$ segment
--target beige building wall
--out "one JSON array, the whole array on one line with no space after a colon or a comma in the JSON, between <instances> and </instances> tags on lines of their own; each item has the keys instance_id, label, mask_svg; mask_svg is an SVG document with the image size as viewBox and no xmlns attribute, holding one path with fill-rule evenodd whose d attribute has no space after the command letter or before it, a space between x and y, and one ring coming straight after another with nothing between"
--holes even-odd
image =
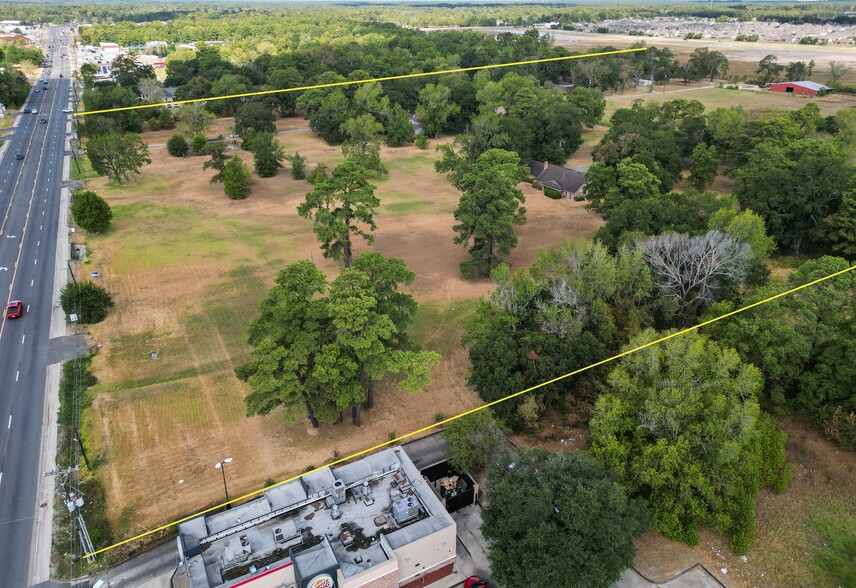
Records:
<instances>
[{"instance_id":1,"label":"beige building wall","mask_svg":"<svg viewBox=\"0 0 856 588\"><path fill-rule=\"evenodd\" d=\"M393 550L398 560L399 576L399 584L404 584L423 574L453 562L456 555L456 525L453 524L418 540Z\"/></svg>"},{"instance_id":2,"label":"beige building wall","mask_svg":"<svg viewBox=\"0 0 856 588\"><path fill-rule=\"evenodd\" d=\"M251 588L280 588L283 586L290 586L296 582L295 576L294 565L287 565L287 566L266 575L264 571L259 571L255 577L229 585L232 588L242 587Z\"/></svg>"},{"instance_id":3,"label":"beige building wall","mask_svg":"<svg viewBox=\"0 0 856 588\"><path fill-rule=\"evenodd\" d=\"M343 577L341 570L338 571L338 581L340 588L398 588L398 564L394 554L390 559L363 572L347 579Z\"/></svg>"}]
</instances>

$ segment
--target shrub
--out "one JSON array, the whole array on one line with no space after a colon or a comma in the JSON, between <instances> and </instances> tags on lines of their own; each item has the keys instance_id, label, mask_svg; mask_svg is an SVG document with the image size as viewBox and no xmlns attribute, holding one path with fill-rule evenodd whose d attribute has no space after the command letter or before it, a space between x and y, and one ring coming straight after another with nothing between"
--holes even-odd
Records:
<instances>
[{"instance_id":1,"label":"shrub","mask_svg":"<svg viewBox=\"0 0 856 588\"><path fill-rule=\"evenodd\" d=\"M77 313L78 324L93 324L103 321L106 317L110 308L114 306L110 293L102 286L93 282L68 283L61 291L60 302L63 311L67 314Z\"/></svg>"},{"instance_id":2,"label":"shrub","mask_svg":"<svg viewBox=\"0 0 856 588\"><path fill-rule=\"evenodd\" d=\"M300 155L298 151L294 155L289 157L288 159L291 164L291 174L293 179L297 180L306 179L306 158Z\"/></svg>"},{"instance_id":3,"label":"shrub","mask_svg":"<svg viewBox=\"0 0 856 588\"><path fill-rule=\"evenodd\" d=\"M169 154L175 157L183 157L189 152L190 147L183 135L176 133L171 136L167 142L166 146Z\"/></svg>"},{"instance_id":4,"label":"shrub","mask_svg":"<svg viewBox=\"0 0 856 588\"><path fill-rule=\"evenodd\" d=\"M109 227L110 222L112 218L112 212L108 203L94 192L90 191L82 191L74 194L71 206L71 212L76 223L82 228L87 231L95 233L100 233L106 231Z\"/></svg>"},{"instance_id":5,"label":"shrub","mask_svg":"<svg viewBox=\"0 0 856 588\"><path fill-rule=\"evenodd\" d=\"M204 154L206 150L207 144L207 139L204 134L200 133L193 137L191 147L194 153L198 155Z\"/></svg>"},{"instance_id":6,"label":"shrub","mask_svg":"<svg viewBox=\"0 0 856 588\"><path fill-rule=\"evenodd\" d=\"M429 145L429 139L426 133L424 132L416 136L415 143L416 147L423 149L427 149Z\"/></svg>"},{"instance_id":7,"label":"shrub","mask_svg":"<svg viewBox=\"0 0 856 588\"><path fill-rule=\"evenodd\" d=\"M561 199L561 196L562 197L560 192L554 189L545 186L543 194L552 199Z\"/></svg>"},{"instance_id":8,"label":"shrub","mask_svg":"<svg viewBox=\"0 0 856 588\"><path fill-rule=\"evenodd\" d=\"M323 163L318 163L311 173L308 175L307 180L313 185L328 178L328 167Z\"/></svg>"},{"instance_id":9,"label":"shrub","mask_svg":"<svg viewBox=\"0 0 856 588\"><path fill-rule=\"evenodd\" d=\"M156 117L152 117L147 121L150 128L150 130L155 131L161 130L161 125L160 120Z\"/></svg>"},{"instance_id":10,"label":"shrub","mask_svg":"<svg viewBox=\"0 0 856 588\"><path fill-rule=\"evenodd\" d=\"M226 195L231 199L244 199L250 194L250 171L239 156L233 156L226 162L224 170L224 187Z\"/></svg>"}]
</instances>

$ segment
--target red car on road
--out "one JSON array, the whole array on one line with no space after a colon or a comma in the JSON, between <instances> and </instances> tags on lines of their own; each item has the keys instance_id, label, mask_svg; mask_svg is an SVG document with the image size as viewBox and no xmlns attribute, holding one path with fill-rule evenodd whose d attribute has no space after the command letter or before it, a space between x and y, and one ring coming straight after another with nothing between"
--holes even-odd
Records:
<instances>
[{"instance_id":1,"label":"red car on road","mask_svg":"<svg viewBox=\"0 0 856 588\"><path fill-rule=\"evenodd\" d=\"M23 309L22 301L18 300L14 300L7 305L5 313L5 317L9 319L21 317Z\"/></svg>"},{"instance_id":2,"label":"red car on road","mask_svg":"<svg viewBox=\"0 0 856 588\"><path fill-rule=\"evenodd\" d=\"M478 576L471 576L466 578L464 584L464 588L490 588L489 584Z\"/></svg>"}]
</instances>

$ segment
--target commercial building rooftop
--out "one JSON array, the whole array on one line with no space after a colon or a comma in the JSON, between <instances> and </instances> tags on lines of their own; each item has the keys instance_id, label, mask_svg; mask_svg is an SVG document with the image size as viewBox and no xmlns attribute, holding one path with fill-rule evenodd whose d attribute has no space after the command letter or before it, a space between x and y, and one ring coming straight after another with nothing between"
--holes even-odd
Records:
<instances>
[{"instance_id":1,"label":"commercial building rooftop","mask_svg":"<svg viewBox=\"0 0 856 588\"><path fill-rule=\"evenodd\" d=\"M350 586L362 585L357 576L372 569L375 578L380 573L401 576L395 551L439 532L436 549L417 559L425 570L454 560L454 521L403 450L399 447L384 450L355 462L332 468L327 467L265 491L262 497L217 514L195 518L179 525L179 550L187 565L191 588L211 588L249 583L255 577L276 573L289 574L281 583L288 586L292 576L298 582L324 574L337 575Z\"/></svg>"}]
</instances>

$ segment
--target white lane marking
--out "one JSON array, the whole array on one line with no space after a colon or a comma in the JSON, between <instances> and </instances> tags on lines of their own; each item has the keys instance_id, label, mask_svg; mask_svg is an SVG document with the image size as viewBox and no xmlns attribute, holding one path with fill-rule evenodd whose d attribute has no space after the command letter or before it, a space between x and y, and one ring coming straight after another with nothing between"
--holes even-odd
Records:
<instances>
[{"instance_id":1,"label":"white lane marking","mask_svg":"<svg viewBox=\"0 0 856 588\"><path fill-rule=\"evenodd\" d=\"M24 334L22 337L22 345L24 344L26 335Z\"/></svg>"},{"instance_id":2,"label":"white lane marking","mask_svg":"<svg viewBox=\"0 0 856 588\"><path fill-rule=\"evenodd\" d=\"M31 279L31 287L33 287L34 283L34 281L35 280Z\"/></svg>"},{"instance_id":3,"label":"white lane marking","mask_svg":"<svg viewBox=\"0 0 856 588\"><path fill-rule=\"evenodd\" d=\"M30 305L28 304L27 309L28 314L30 310Z\"/></svg>"},{"instance_id":4,"label":"white lane marking","mask_svg":"<svg viewBox=\"0 0 856 588\"><path fill-rule=\"evenodd\" d=\"M2 483L2 472L0 472L0 483Z\"/></svg>"},{"instance_id":5,"label":"white lane marking","mask_svg":"<svg viewBox=\"0 0 856 588\"><path fill-rule=\"evenodd\" d=\"M10 413L7 429L10 429L11 427L12 420L12 416Z\"/></svg>"},{"instance_id":6,"label":"white lane marking","mask_svg":"<svg viewBox=\"0 0 856 588\"><path fill-rule=\"evenodd\" d=\"M37 257L34 262L34 265L37 265L37 260L38 262Z\"/></svg>"},{"instance_id":7,"label":"white lane marking","mask_svg":"<svg viewBox=\"0 0 856 588\"><path fill-rule=\"evenodd\" d=\"M19 371L17 371L16 374L16 383L19 379Z\"/></svg>"}]
</instances>

